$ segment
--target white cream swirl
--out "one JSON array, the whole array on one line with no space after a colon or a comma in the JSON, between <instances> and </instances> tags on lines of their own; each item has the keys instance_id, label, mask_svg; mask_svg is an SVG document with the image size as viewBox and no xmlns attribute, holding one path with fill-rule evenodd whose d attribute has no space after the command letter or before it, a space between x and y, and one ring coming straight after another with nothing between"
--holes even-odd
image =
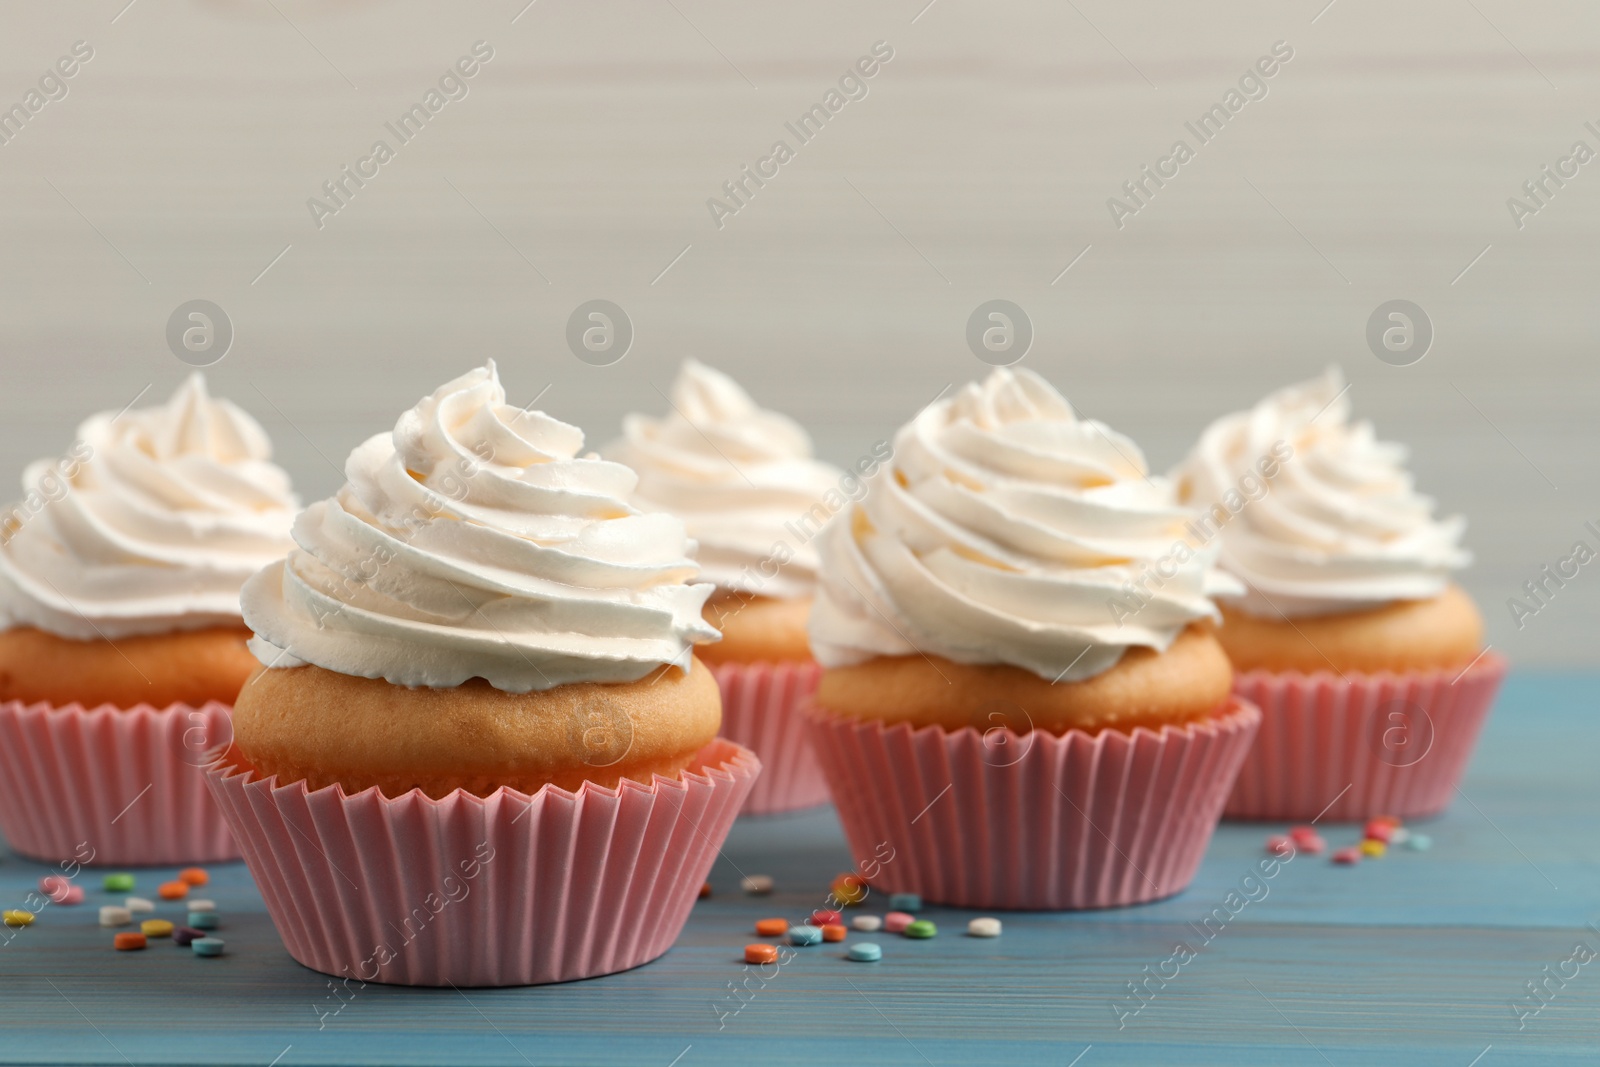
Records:
<instances>
[{"instance_id":1,"label":"white cream swirl","mask_svg":"<svg viewBox=\"0 0 1600 1067\"><path fill-rule=\"evenodd\" d=\"M929 407L896 434L894 461L873 480L865 498L823 535L821 589L809 623L813 652L824 666L844 666L875 657L926 653L965 663L1014 665L1053 680L1077 681L1110 670L1131 646L1165 650L1189 622L1218 615L1209 595L1232 584L1214 577L1209 552L1192 550L1183 540L1183 525L1192 515L1176 503L1168 482L1149 477L1144 457L1132 442L1097 422L1080 419L1056 389L1030 370L1002 370ZM1169 562L1171 573L1152 580L1156 560Z\"/></svg>"},{"instance_id":2,"label":"white cream swirl","mask_svg":"<svg viewBox=\"0 0 1600 1067\"><path fill-rule=\"evenodd\" d=\"M1230 414L1213 423L1174 474L1185 502L1207 510L1221 530L1219 566L1246 583L1240 608L1267 617L1318 615L1375 608L1398 601L1431 598L1445 591L1452 571L1470 564L1471 554L1459 546L1466 524L1462 517L1434 520L1434 501L1415 492L1403 446L1377 440L1371 422L1350 422L1350 402L1338 368L1330 368L1322 377L1272 393L1249 411ZM1269 479L1261 477L1261 460L1277 450L1291 454Z\"/></svg>"},{"instance_id":3,"label":"white cream swirl","mask_svg":"<svg viewBox=\"0 0 1600 1067\"><path fill-rule=\"evenodd\" d=\"M506 692L529 692L575 682L634 682L664 663L687 667L694 643L718 638L700 614L713 585L687 584L697 571L681 521L664 514L642 514L627 502L637 478L628 467L581 453L583 432L542 413L509 406L492 361L442 386L400 417L392 433L377 434L355 449L346 462L347 483L335 497L309 506L294 523L297 550L253 577L243 589L244 618L257 635L251 647L268 667L311 663L332 671L409 686L452 687L478 676Z\"/></svg>"},{"instance_id":4,"label":"white cream swirl","mask_svg":"<svg viewBox=\"0 0 1600 1067\"><path fill-rule=\"evenodd\" d=\"M814 458L810 438L797 422L761 407L730 377L692 359L684 362L670 392L671 415L658 419L632 414L624 420L623 436L603 450L603 455L634 468L640 474L636 502L646 509L667 511L680 517L699 546L697 557L705 577L722 589L793 600L813 595L819 561L812 540L792 534L829 494L840 495L841 471Z\"/></svg>"},{"instance_id":5,"label":"white cream swirl","mask_svg":"<svg viewBox=\"0 0 1600 1067\"><path fill-rule=\"evenodd\" d=\"M108 639L240 623L239 588L252 573L290 547L289 530L297 505L287 473L272 463L270 443L261 426L235 404L209 396L202 376L195 372L162 407L97 414L80 425L77 441L64 459L35 461L23 474L25 497L0 516L0 625L36 627L75 640Z\"/></svg>"}]
</instances>

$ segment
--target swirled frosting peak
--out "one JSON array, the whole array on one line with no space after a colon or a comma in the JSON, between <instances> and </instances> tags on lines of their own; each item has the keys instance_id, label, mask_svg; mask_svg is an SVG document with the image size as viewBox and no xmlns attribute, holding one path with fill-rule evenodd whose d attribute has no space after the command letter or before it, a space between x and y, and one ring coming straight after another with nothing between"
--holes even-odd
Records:
<instances>
[{"instance_id":1,"label":"swirled frosting peak","mask_svg":"<svg viewBox=\"0 0 1600 1067\"><path fill-rule=\"evenodd\" d=\"M1245 582L1240 608L1267 617L1316 615L1371 609L1398 601L1434 597L1446 589L1452 571L1470 564L1471 554L1459 546L1466 524L1460 516L1436 521L1433 501L1415 491L1403 446L1378 440L1370 421L1351 422L1349 398L1338 368L1330 368L1322 377L1272 393L1248 411L1227 415L1210 425L1176 473L1184 500L1206 511L1220 527L1220 567ZM1271 455L1283 460L1271 477L1263 477L1262 459Z\"/></svg>"},{"instance_id":2,"label":"swirled frosting peak","mask_svg":"<svg viewBox=\"0 0 1600 1067\"><path fill-rule=\"evenodd\" d=\"M1131 646L1164 650L1191 621L1218 616L1209 596L1218 589L1208 554L1185 543L1183 527L1191 514L1177 504L1167 481L1149 477L1145 460L1134 443L1097 422L1081 419L1054 388L1032 371L1002 369L927 408L896 435L894 460L872 482L864 499L824 534L821 590L809 624L813 651L824 666L843 666L878 656L924 654L966 663L1011 664L1053 680L1076 681L1111 669Z\"/></svg>"},{"instance_id":3,"label":"swirled frosting peak","mask_svg":"<svg viewBox=\"0 0 1600 1067\"><path fill-rule=\"evenodd\" d=\"M668 396L672 411L661 419L632 414L625 419L623 437L605 449L606 456L633 467L640 474L636 500L644 509L669 511L680 517L699 546L698 559L706 577L720 588L786 599L811 596L817 571L817 552L809 539L795 539L784 524L795 524L830 493L838 493L842 472L813 458L811 440L802 428L784 415L760 408L732 378L694 360L686 360Z\"/></svg>"},{"instance_id":4,"label":"swirled frosting peak","mask_svg":"<svg viewBox=\"0 0 1600 1067\"><path fill-rule=\"evenodd\" d=\"M346 462L347 483L335 497L308 506L293 525L299 548L250 579L243 593L244 618L257 635L251 648L268 667L312 663L332 671L410 686L452 687L476 676L507 692L529 692L574 682L634 682L665 663L687 668L694 643L718 637L700 614L713 585L689 583L697 571L682 523L666 514L643 514L628 502L637 478L627 466L585 455L582 432L543 413L509 406L492 362L442 386L400 417L392 433L377 434L356 448Z\"/></svg>"},{"instance_id":5,"label":"swirled frosting peak","mask_svg":"<svg viewBox=\"0 0 1600 1067\"><path fill-rule=\"evenodd\" d=\"M239 589L249 575L290 547L289 530L297 505L286 473L271 462L269 439L255 419L228 401L209 397L202 375L194 373L163 406L94 415L79 427L78 439L63 459L33 462L23 474L25 497L0 515L0 625L34 627L85 641L240 623Z\"/></svg>"}]
</instances>

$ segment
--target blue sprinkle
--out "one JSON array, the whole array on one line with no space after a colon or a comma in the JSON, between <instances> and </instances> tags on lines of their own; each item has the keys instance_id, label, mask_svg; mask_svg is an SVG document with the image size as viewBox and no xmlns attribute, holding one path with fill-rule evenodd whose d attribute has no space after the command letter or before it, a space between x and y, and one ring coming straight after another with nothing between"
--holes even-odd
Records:
<instances>
[{"instance_id":1,"label":"blue sprinkle","mask_svg":"<svg viewBox=\"0 0 1600 1067\"><path fill-rule=\"evenodd\" d=\"M921 910L923 905L921 897L914 893L894 893L890 895L889 906L891 910L913 913Z\"/></svg>"},{"instance_id":2,"label":"blue sprinkle","mask_svg":"<svg viewBox=\"0 0 1600 1067\"><path fill-rule=\"evenodd\" d=\"M869 942L856 942L849 946L847 952L847 958L852 961L859 962L879 962L882 957L882 949L877 943Z\"/></svg>"},{"instance_id":3,"label":"blue sprinkle","mask_svg":"<svg viewBox=\"0 0 1600 1067\"><path fill-rule=\"evenodd\" d=\"M215 912L192 912L188 912L187 923L189 927L199 930L216 930L219 925L219 919Z\"/></svg>"},{"instance_id":4,"label":"blue sprinkle","mask_svg":"<svg viewBox=\"0 0 1600 1067\"><path fill-rule=\"evenodd\" d=\"M1409 849L1419 851L1425 851L1429 849L1432 843L1431 838L1424 834L1416 833L1412 833L1406 840L1405 844Z\"/></svg>"},{"instance_id":5,"label":"blue sprinkle","mask_svg":"<svg viewBox=\"0 0 1600 1067\"><path fill-rule=\"evenodd\" d=\"M223 954L225 943L221 938L203 937L193 941L190 946L195 955L203 957L215 957Z\"/></svg>"},{"instance_id":6,"label":"blue sprinkle","mask_svg":"<svg viewBox=\"0 0 1600 1067\"><path fill-rule=\"evenodd\" d=\"M820 944L824 938L821 928L808 925L799 925L791 928L788 933L790 944L797 946L808 946Z\"/></svg>"}]
</instances>

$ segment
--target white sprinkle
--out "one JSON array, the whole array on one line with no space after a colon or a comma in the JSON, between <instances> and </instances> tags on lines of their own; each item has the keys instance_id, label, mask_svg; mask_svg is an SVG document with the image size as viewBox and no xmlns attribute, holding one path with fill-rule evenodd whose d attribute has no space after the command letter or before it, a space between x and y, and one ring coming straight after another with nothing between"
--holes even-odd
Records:
<instances>
[{"instance_id":1,"label":"white sprinkle","mask_svg":"<svg viewBox=\"0 0 1600 1067\"><path fill-rule=\"evenodd\" d=\"M1390 844L1393 845L1400 845L1406 842L1410 838L1411 834L1409 830L1403 827L1397 827L1392 830Z\"/></svg>"},{"instance_id":2,"label":"white sprinkle","mask_svg":"<svg viewBox=\"0 0 1600 1067\"><path fill-rule=\"evenodd\" d=\"M129 908L112 905L108 905L100 907L99 918L100 926L111 927L128 925L133 921Z\"/></svg>"},{"instance_id":3,"label":"white sprinkle","mask_svg":"<svg viewBox=\"0 0 1600 1067\"><path fill-rule=\"evenodd\" d=\"M879 915L855 915L851 921L851 926L856 930L864 932L874 932L880 930L883 924L883 919Z\"/></svg>"},{"instance_id":4,"label":"white sprinkle","mask_svg":"<svg viewBox=\"0 0 1600 1067\"><path fill-rule=\"evenodd\" d=\"M216 906L214 901L206 899L194 899L186 902L187 910L193 912L212 912L216 910Z\"/></svg>"},{"instance_id":5,"label":"white sprinkle","mask_svg":"<svg viewBox=\"0 0 1600 1067\"><path fill-rule=\"evenodd\" d=\"M742 878L741 887L744 892L755 895L765 895L771 893L774 887L774 882L771 876L763 875L753 875Z\"/></svg>"},{"instance_id":6,"label":"white sprinkle","mask_svg":"<svg viewBox=\"0 0 1600 1067\"><path fill-rule=\"evenodd\" d=\"M144 898L130 896L126 899L125 906L127 911L133 914L152 913L155 909L154 903Z\"/></svg>"},{"instance_id":7,"label":"white sprinkle","mask_svg":"<svg viewBox=\"0 0 1600 1067\"><path fill-rule=\"evenodd\" d=\"M1002 924L999 919L990 917L973 918L969 923L967 932L969 936L984 938L992 938L1000 936L1002 929Z\"/></svg>"}]
</instances>

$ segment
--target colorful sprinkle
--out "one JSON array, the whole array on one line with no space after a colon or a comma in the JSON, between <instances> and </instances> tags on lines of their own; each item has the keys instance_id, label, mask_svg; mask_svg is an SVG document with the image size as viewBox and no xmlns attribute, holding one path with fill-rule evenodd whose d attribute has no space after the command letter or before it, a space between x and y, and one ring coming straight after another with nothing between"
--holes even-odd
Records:
<instances>
[{"instance_id":1,"label":"colorful sprinkle","mask_svg":"<svg viewBox=\"0 0 1600 1067\"><path fill-rule=\"evenodd\" d=\"M99 921L101 926L106 927L122 926L131 924L132 920L131 912L126 907L111 905L101 906L99 913Z\"/></svg>"},{"instance_id":2,"label":"colorful sprinkle","mask_svg":"<svg viewBox=\"0 0 1600 1067\"><path fill-rule=\"evenodd\" d=\"M201 868L192 867L179 871L178 880L192 887L199 887L209 884L209 874Z\"/></svg>"},{"instance_id":3,"label":"colorful sprinkle","mask_svg":"<svg viewBox=\"0 0 1600 1067\"><path fill-rule=\"evenodd\" d=\"M204 932L198 929L185 926L179 926L174 928L171 934L171 938L175 944L181 947L188 947L193 941L207 936Z\"/></svg>"},{"instance_id":4,"label":"colorful sprinkle","mask_svg":"<svg viewBox=\"0 0 1600 1067\"><path fill-rule=\"evenodd\" d=\"M159 896L164 900L180 900L186 898L190 890L189 884L182 881L174 881L161 884L158 889Z\"/></svg>"},{"instance_id":5,"label":"colorful sprinkle","mask_svg":"<svg viewBox=\"0 0 1600 1067\"><path fill-rule=\"evenodd\" d=\"M787 920L780 918L769 918L756 921L755 930L759 936L780 936L787 932L789 928Z\"/></svg>"},{"instance_id":6,"label":"colorful sprinkle","mask_svg":"<svg viewBox=\"0 0 1600 1067\"><path fill-rule=\"evenodd\" d=\"M126 907L132 914L152 913L155 909L154 903L146 899L138 897L128 897L125 902Z\"/></svg>"},{"instance_id":7,"label":"colorful sprinkle","mask_svg":"<svg viewBox=\"0 0 1600 1067\"><path fill-rule=\"evenodd\" d=\"M200 930L216 930L219 925L219 918L215 912L198 912L190 911L187 917L187 922L190 927Z\"/></svg>"},{"instance_id":8,"label":"colorful sprinkle","mask_svg":"<svg viewBox=\"0 0 1600 1067\"><path fill-rule=\"evenodd\" d=\"M852 918L850 924L853 929L863 932L875 932L883 928L884 922L882 916L872 915L857 915Z\"/></svg>"},{"instance_id":9,"label":"colorful sprinkle","mask_svg":"<svg viewBox=\"0 0 1600 1067\"><path fill-rule=\"evenodd\" d=\"M135 888L135 880L133 875L128 873L115 873L104 876L103 887L107 892L127 892Z\"/></svg>"},{"instance_id":10,"label":"colorful sprinkle","mask_svg":"<svg viewBox=\"0 0 1600 1067\"><path fill-rule=\"evenodd\" d=\"M1332 862L1345 865L1354 865L1359 863L1363 857L1360 848L1350 847L1337 850L1333 852L1331 858Z\"/></svg>"},{"instance_id":11,"label":"colorful sprinkle","mask_svg":"<svg viewBox=\"0 0 1600 1067\"><path fill-rule=\"evenodd\" d=\"M1291 828L1288 836L1298 845L1304 841L1321 838L1318 830L1313 825L1302 825Z\"/></svg>"},{"instance_id":12,"label":"colorful sprinkle","mask_svg":"<svg viewBox=\"0 0 1600 1067\"><path fill-rule=\"evenodd\" d=\"M141 932L148 938L157 938L170 937L174 929L174 924L168 920L160 919L144 920L141 924Z\"/></svg>"},{"instance_id":13,"label":"colorful sprinkle","mask_svg":"<svg viewBox=\"0 0 1600 1067\"><path fill-rule=\"evenodd\" d=\"M840 942L844 941L848 932L848 928L841 924L827 924L821 928L822 932L822 937L825 942Z\"/></svg>"},{"instance_id":14,"label":"colorful sprinkle","mask_svg":"<svg viewBox=\"0 0 1600 1067\"><path fill-rule=\"evenodd\" d=\"M1382 858L1387 850L1387 844L1382 840L1370 838L1362 841L1359 847L1360 851L1364 856L1372 858Z\"/></svg>"},{"instance_id":15,"label":"colorful sprinkle","mask_svg":"<svg viewBox=\"0 0 1600 1067\"><path fill-rule=\"evenodd\" d=\"M7 927L25 927L33 924L35 917L33 913L22 909L11 909L0 912L0 919Z\"/></svg>"},{"instance_id":16,"label":"colorful sprinkle","mask_svg":"<svg viewBox=\"0 0 1600 1067\"><path fill-rule=\"evenodd\" d=\"M820 927L809 925L802 925L789 929L788 934L789 942L796 946L809 946L819 944L823 941L823 932Z\"/></svg>"},{"instance_id":17,"label":"colorful sprinkle","mask_svg":"<svg viewBox=\"0 0 1600 1067\"><path fill-rule=\"evenodd\" d=\"M937 926L930 920L916 920L907 926L903 932L904 936L915 939L927 939L935 937L937 933Z\"/></svg>"},{"instance_id":18,"label":"colorful sprinkle","mask_svg":"<svg viewBox=\"0 0 1600 1067\"><path fill-rule=\"evenodd\" d=\"M147 937L142 933L130 932L116 934L113 942L115 949L122 951L141 950L147 947Z\"/></svg>"},{"instance_id":19,"label":"colorful sprinkle","mask_svg":"<svg viewBox=\"0 0 1600 1067\"><path fill-rule=\"evenodd\" d=\"M922 909L923 904L919 895L914 893L892 893L889 899L889 906L892 910L904 912L916 912Z\"/></svg>"},{"instance_id":20,"label":"colorful sprinkle","mask_svg":"<svg viewBox=\"0 0 1600 1067\"><path fill-rule=\"evenodd\" d=\"M774 880L768 875L753 875L741 878L741 888L744 892L755 895L761 895L770 894L774 887Z\"/></svg>"},{"instance_id":21,"label":"colorful sprinkle","mask_svg":"<svg viewBox=\"0 0 1600 1067\"><path fill-rule=\"evenodd\" d=\"M1431 838L1427 835L1419 833L1415 833L1410 835L1405 845L1410 849L1416 851L1425 851L1431 848L1432 842Z\"/></svg>"},{"instance_id":22,"label":"colorful sprinkle","mask_svg":"<svg viewBox=\"0 0 1600 1067\"><path fill-rule=\"evenodd\" d=\"M1394 828L1392 824L1374 819L1368 822L1364 829L1364 837L1369 840L1373 840L1387 844L1391 839Z\"/></svg>"},{"instance_id":23,"label":"colorful sprinkle","mask_svg":"<svg viewBox=\"0 0 1600 1067\"><path fill-rule=\"evenodd\" d=\"M701 887L698 895L700 900L708 898L712 895L712 884L706 881Z\"/></svg>"},{"instance_id":24,"label":"colorful sprinkle","mask_svg":"<svg viewBox=\"0 0 1600 1067\"><path fill-rule=\"evenodd\" d=\"M1404 827L1395 827L1392 831L1391 837L1389 842L1391 846L1403 844L1409 840L1412 832Z\"/></svg>"},{"instance_id":25,"label":"colorful sprinkle","mask_svg":"<svg viewBox=\"0 0 1600 1067\"><path fill-rule=\"evenodd\" d=\"M778 958L778 951L776 947L770 944L760 943L746 945L744 951L744 959L746 963L755 964L775 963Z\"/></svg>"},{"instance_id":26,"label":"colorful sprinkle","mask_svg":"<svg viewBox=\"0 0 1600 1067\"><path fill-rule=\"evenodd\" d=\"M859 874L847 873L836 876L832 883L831 888L833 896L845 906L853 906L861 903L868 896L869 890L865 881Z\"/></svg>"},{"instance_id":27,"label":"colorful sprinkle","mask_svg":"<svg viewBox=\"0 0 1600 1067\"><path fill-rule=\"evenodd\" d=\"M969 923L967 931L969 936L984 938L994 938L1000 936L1002 929L1001 919L990 917L973 918Z\"/></svg>"},{"instance_id":28,"label":"colorful sprinkle","mask_svg":"<svg viewBox=\"0 0 1600 1067\"><path fill-rule=\"evenodd\" d=\"M84 898L84 892L82 888L63 876L45 876L39 880L38 887L40 892L51 899L53 903L60 905L71 905L81 903Z\"/></svg>"},{"instance_id":29,"label":"colorful sprinkle","mask_svg":"<svg viewBox=\"0 0 1600 1067\"><path fill-rule=\"evenodd\" d=\"M843 923L843 918L840 912L836 910L818 909L813 912L807 921L808 925L819 926Z\"/></svg>"},{"instance_id":30,"label":"colorful sprinkle","mask_svg":"<svg viewBox=\"0 0 1600 1067\"><path fill-rule=\"evenodd\" d=\"M225 946L224 940L213 937L202 937L191 942L190 947L196 956L203 957L217 957L223 955Z\"/></svg>"},{"instance_id":31,"label":"colorful sprinkle","mask_svg":"<svg viewBox=\"0 0 1600 1067\"><path fill-rule=\"evenodd\" d=\"M857 942L850 945L847 950L847 959L856 962L879 962L882 957L882 949L878 944L871 942Z\"/></svg>"},{"instance_id":32,"label":"colorful sprinkle","mask_svg":"<svg viewBox=\"0 0 1600 1067\"><path fill-rule=\"evenodd\" d=\"M1293 839L1297 847L1302 851L1308 854L1321 854L1326 848L1326 842L1321 836L1313 834L1307 837Z\"/></svg>"},{"instance_id":33,"label":"colorful sprinkle","mask_svg":"<svg viewBox=\"0 0 1600 1067\"><path fill-rule=\"evenodd\" d=\"M215 902L208 899L195 899L187 901L187 907L190 912L209 911L214 911L216 908Z\"/></svg>"},{"instance_id":34,"label":"colorful sprinkle","mask_svg":"<svg viewBox=\"0 0 1600 1067\"><path fill-rule=\"evenodd\" d=\"M884 916L882 929L887 933L901 933L915 920L913 916L907 913L897 911L893 911Z\"/></svg>"},{"instance_id":35,"label":"colorful sprinkle","mask_svg":"<svg viewBox=\"0 0 1600 1067\"><path fill-rule=\"evenodd\" d=\"M1266 848L1267 852L1275 856L1290 856L1296 851L1296 844L1291 837L1284 835L1272 835L1267 839Z\"/></svg>"}]
</instances>

